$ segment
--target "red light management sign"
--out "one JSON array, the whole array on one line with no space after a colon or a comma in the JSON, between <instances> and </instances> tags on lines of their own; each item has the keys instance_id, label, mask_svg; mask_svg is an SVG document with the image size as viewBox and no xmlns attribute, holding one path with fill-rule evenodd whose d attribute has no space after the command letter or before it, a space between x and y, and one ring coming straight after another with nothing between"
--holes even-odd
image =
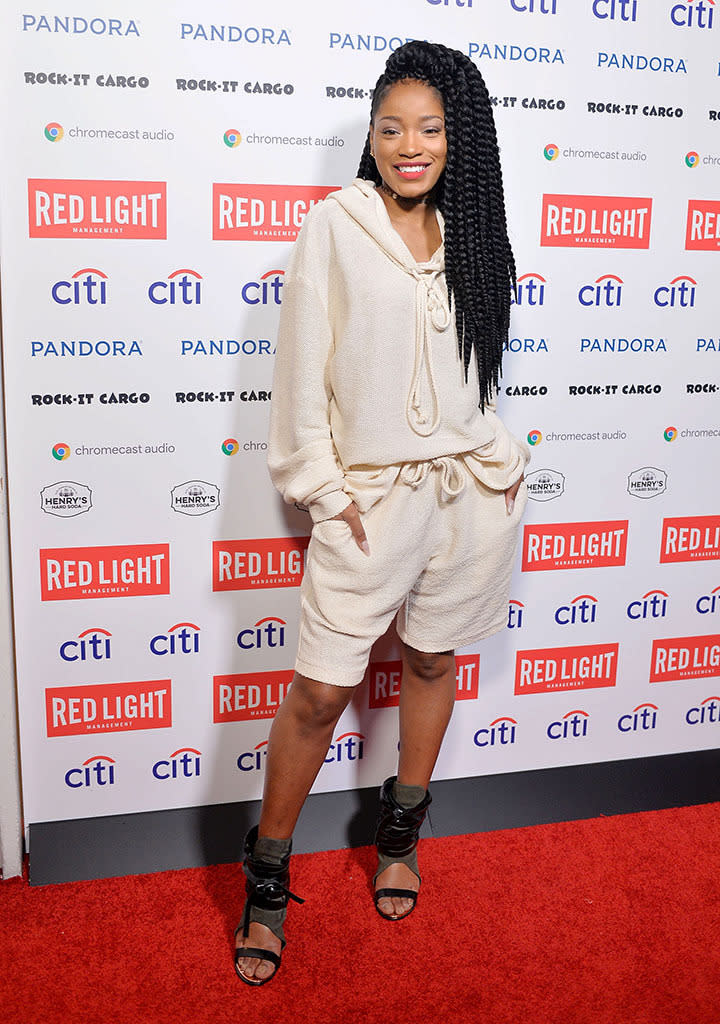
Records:
<instances>
[{"instance_id":1,"label":"red light management sign","mask_svg":"<svg viewBox=\"0 0 720 1024\"><path fill-rule=\"evenodd\" d=\"M29 237L34 238L80 238L93 237L135 239L167 239L167 208L166 183L157 181L76 180L71 179L28 179Z\"/></svg>"},{"instance_id":2,"label":"red light management sign","mask_svg":"<svg viewBox=\"0 0 720 1024\"><path fill-rule=\"evenodd\" d=\"M636 249L648 249L650 241L652 198L580 195L544 194L540 244L544 246L561 247Z\"/></svg>"},{"instance_id":3,"label":"red light management sign","mask_svg":"<svg viewBox=\"0 0 720 1024\"><path fill-rule=\"evenodd\" d=\"M369 708L374 709L398 706L402 673L402 660L371 663L369 667ZM456 700L478 699L479 666L480 655L456 656L457 683Z\"/></svg>"},{"instance_id":4,"label":"red light management sign","mask_svg":"<svg viewBox=\"0 0 720 1024\"><path fill-rule=\"evenodd\" d=\"M43 601L162 595L170 594L169 543L47 549L40 549L41 597Z\"/></svg>"},{"instance_id":5,"label":"red light management sign","mask_svg":"<svg viewBox=\"0 0 720 1024\"><path fill-rule=\"evenodd\" d=\"M628 529L628 520L528 525L524 527L522 571L533 571L620 566L625 565Z\"/></svg>"},{"instance_id":6,"label":"red light management sign","mask_svg":"<svg viewBox=\"0 0 720 1024\"><path fill-rule=\"evenodd\" d=\"M132 731L172 727L171 679L134 682L67 686L46 688L46 717L48 737L66 736L102 732Z\"/></svg>"},{"instance_id":7,"label":"red light management sign","mask_svg":"<svg viewBox=\"0 0 720 1024\"><path fill-rule=\"evenodd\" d=\"M720 200L705 200L689 199L688 203L685 246L686 250L703 250L714 251L720 249Z\"/></svg>"},{"instance_id":8,"label":"red light management sign","mask_svg":"<svg viewBox=\"0 0 720 1024\"><path fill-rule=\"evenodd\" d=\"M301 585L310 537L288 538L249 539L213 542L213 591L292 587Z\"/></svg>"},{"instance_id":9,"label":"red light management sign","mask_svg":"<svg viewBox=\"0 0 720 1024\"><path fill-rule=\"evenodd\" d=\"M239 674L217 675L213 677L213 722L218 723L233 722L272 718L286 695L294 674L292 670Z\"/></svg>"},{"instance_id":10,"label":"red light management sign","mask_svg":"<svg viewBox=\"0 0 720 1024\"><path fill-rule=\"evenodd\" d=\"M619 643L610 643L517 651L514 695L607 687L616 686Z\"/></svg>"},{"instance_id":11,"label":"red light management sign","mask_svg":"<svg viewBox=\"0 0 720 1024\"><path fill-rule=\"evenodd\" d=\"M255 184L213 183L213 223L212 236L214 240L277 241L294 241L308 211L332 192L337 190L336 186L275 185Z\"/></svg>"},{"instance_id":12,"label":"red light management sign","mask_svg":"<svg viewBox=\"0 0 720 1024\"><path fill-rule=\"evenodd\" d=\"M688 679L696 679L720 676L720 635L712 635L656 639L653 643L649 681L652 683Z\"/></svg>"},{"instance_id":13,"label":"red light management sign","mask_svg":"<svg viewBox=\"0 0 720 1024\"><path fill-rule=\"evenodd\" d=\"M660 555L660 563L682 562L720 559L720 516L698 516L694 517L673 517L664 519Z\"/></svg>"}]
</instances>

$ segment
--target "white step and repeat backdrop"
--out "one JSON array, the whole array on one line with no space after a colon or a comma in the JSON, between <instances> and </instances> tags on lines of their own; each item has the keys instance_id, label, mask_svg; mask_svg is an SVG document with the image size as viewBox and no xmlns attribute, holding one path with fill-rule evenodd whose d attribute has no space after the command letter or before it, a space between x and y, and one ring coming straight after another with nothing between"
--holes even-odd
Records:
<instances>
[{"instance_id":1,"label":"white step and repeat backdrop","mask_svg":"<svg viewBox=\"0 0 720 1024\"><path fill-rule=\"evenodd\" d=\"M714 747L720 736L720 448L718 278L720 246L720 111L718 107L720 8L709 0L367 0L361 5L295 2L49 3L3 6L1 75L7 97L2 136L2 296L14 597L25 811L27 823L258 798L261 792L268 729L292 676L300 582L311 523L274 494L265 466L271 376L283 277L293 239L308 207L353 178L366 132L371 88L389 52L409 38L430 38L458 48L478 62L494 100L519 282L500 405L508 427L531 443L530 496L506 631L458 658L458 702L435 777L450 778ZM320 792L374 784L392 771L397 751L398 650L389 639L378 646L365 688L341 721L315 788Z\"/></svg>"}]
</instances>

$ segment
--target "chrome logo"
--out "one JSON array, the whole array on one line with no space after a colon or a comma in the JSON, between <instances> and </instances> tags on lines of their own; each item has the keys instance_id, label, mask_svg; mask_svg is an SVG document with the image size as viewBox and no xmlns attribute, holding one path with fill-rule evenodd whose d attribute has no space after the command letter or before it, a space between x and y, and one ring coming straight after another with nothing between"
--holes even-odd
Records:
<instances>
[{"instance_id":1,"label":"chrome logo","mask_svg":"<svg viewBox=\"0 0 720 1024\"><path fill-rule=\"evenodd\" d=\"M64 131L61 125L56 122L50 122L45 126L44 131L45 138L49 141L53 142L60 141L64 135Z\"/></svg>"},{"instance_id":2,"label":"chrome logo","mask_svg":"<svg viewBox=\"0 0 720 1024\"><path fill-rule=\"evenodd\" d=\"M236 129L228 129L223 136L223 140L226 146L230 148L234 148L238 146L242 140L241 133Z\"/></svg>"},{"instance_id":3,"label":"chrome logo","mask_svg":"<svg viewBox=\"0 0 720 1024\"><path fill-rule=\"evenodd\" d=\"M236 438L227 438L222 443L222 449L223 453L229 456L237 453L239 449L239 444Z\"/></svg>"},{"instance_id":4,"label":"chrome logo","mask_svg":"<svg viewBox=\"0 0 720 1024\"><path fill-rule=\"evenodd\" d=\"M546 160L551 161L555 160L559 155L559 147L555 144L551 143L544 147L544 156Z\"/></svg>"},{"instance_id":5,"label":"chrome logo","mask_svg":"<svg viewBox=\"0 0 720 1024\"><path fill-rule=\"evenodd\" d=\"M673 426L668 426L664 431L664 438L667 442L671 442L675 440L678 436L678 432L677 428Z\"/></svg>"},{"instance_id":6,"label":"chrome logo","mask_svg":"<svg viewBox=\"0 0 720 1024\"><path fill-rule=\"evenodd\" d=\"M695 168L699 166L700 158L698 153L694 151L689 151L685 156L685 161L686 165L690 168Z\"/></svg>"},{"instance_id":7,"label":"chrome logo","mask_svg":"<svg viewBox=\"0 0 720 1024\"><path fill-rule=\"evenodd\" d=\"M52 449L52 456L58 461L63 461L69 457L71 453L70 446L66 443L56 443Z\"/></svg>"},{"instance_id":8,"label":"chrome logo","mask_svg":"<svg viewBox=\"0 0 720 1024\"><path fill-rule=\"evenodd\" d=\"M542 434L539 430L533 429L528 433L527 438L528 443L532 446L537 446L542 440Z\"/></svg>"}]
</instances>

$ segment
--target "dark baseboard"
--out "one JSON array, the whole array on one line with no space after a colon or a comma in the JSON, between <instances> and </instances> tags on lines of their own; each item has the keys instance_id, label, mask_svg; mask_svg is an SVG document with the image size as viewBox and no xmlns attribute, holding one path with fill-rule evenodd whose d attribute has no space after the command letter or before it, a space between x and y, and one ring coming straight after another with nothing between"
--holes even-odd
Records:
<instances>
[{"instance_id":1,"label":"dark baseboard","mask_svg":"<svg viewBox=\"0 0 720 1024\"><path fill-rule=\"evenodd\" d=\"M434 782L431 786L433 801L421 835L446 836L720 801L720 749ZM30 884L37 885L128 875L240 861L244 834L257 821L260 801L256 801L91 818L30 824ZM377 802L377 787L314 795L306 803L294 836L294 850L301 853L366 845L373 841Z\"/></svg>"}]
</instances>

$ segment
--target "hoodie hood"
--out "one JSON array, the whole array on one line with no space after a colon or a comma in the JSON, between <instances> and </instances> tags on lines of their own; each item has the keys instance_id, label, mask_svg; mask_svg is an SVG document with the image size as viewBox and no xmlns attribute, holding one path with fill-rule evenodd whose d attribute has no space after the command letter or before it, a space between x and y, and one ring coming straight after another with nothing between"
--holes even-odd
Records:
<instances>
[{"instance_id":1,"label":"hoodie hood","mask_svg":"<svg viewBox=\"0 0 720 1024\"><path fill-rule=\"evenodd\" d=\"M417 434L424 437L432 435L439 427L441 412L434 374L432 352L432 334L443 334L451 329L452 319L444 277L444 245L440 246L427 262L417 262L392 224L384 203L372 182L357 177L349 187L329 194L326 200L337 202L347 214L373 241L397 267L416 281L415 322L415 348L414 369L406 404L406 416L411 429ZM444 239L444 223L440 211L435 211L441 233Z\"/></svg>"},{"instance_id":2,"label":"hoodie hood","mask_svg":"<svg viewBox=\"0 0 720 1024\"><path fill-rule=\"evenodd\" d=\"M326 198L337 202L358 225L399 266L409 272L414 268L432 267L444 271L444 246L440 247L426 263L417 263L391 222L387 210L372 181L356 178L349 187L330 193ZM435 211L442 236L444 240L444 221L439 210Z\"/></svg>"}]
</instances>

